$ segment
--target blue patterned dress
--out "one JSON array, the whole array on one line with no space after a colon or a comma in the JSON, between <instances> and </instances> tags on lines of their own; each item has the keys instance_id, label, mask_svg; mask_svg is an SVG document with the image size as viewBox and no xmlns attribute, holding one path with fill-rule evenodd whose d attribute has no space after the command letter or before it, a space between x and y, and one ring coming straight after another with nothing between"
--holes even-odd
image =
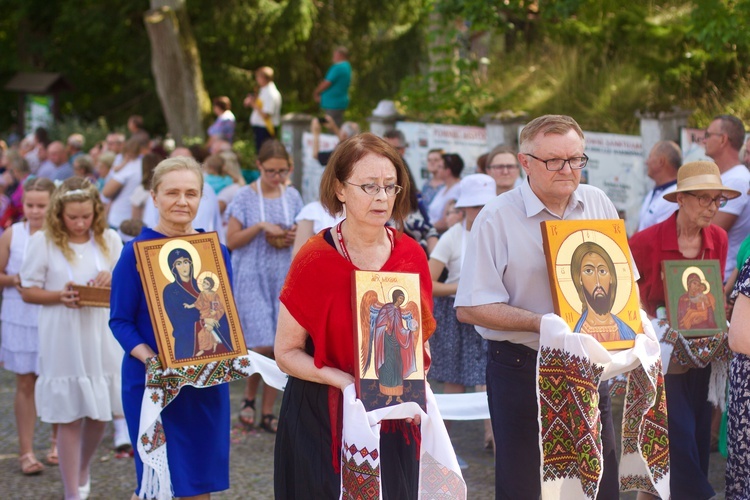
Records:
<instances>
[{"instance_id":1,"label":"blue patterned dress","mask_svg":"<svg viewBox=\"0 0 750 500\"><path fill-rule=\"evenodd\" d=\"M729 379L730 383L729 399L727 414L727 441L728 453L726 469L726 500L744 500L750 498L750 356L743 354L735 354L731 364ZM741 268L730 299L735 299L740 293L750 298L750 260ZM748 325L743 325L743 330Z\"/></svg>"},{"instance_id":2,"label":"blue patterned dress","mask_svg":"<svg viewBox=\"0 0 750 500\"><path fill-rule=\"evenodd\" d=\"M248 348L273 346L279 309L279 295L291 263L291 247L279 250L266 242L265 233L261 232L246 245L233 250L231 259L234 272L233 290L246 343ZM283 198L263 198L263 205L266 221L288 229L294 224L294 219L303 206L303 201L298 191L293 187L289 187L284 190ZM259 194L249 185L239 191L227 209L228 216L233 217L239 221L243 229L261 222ZM287 207L284 211L284 201Z\"/></svg>"}]
</instances>

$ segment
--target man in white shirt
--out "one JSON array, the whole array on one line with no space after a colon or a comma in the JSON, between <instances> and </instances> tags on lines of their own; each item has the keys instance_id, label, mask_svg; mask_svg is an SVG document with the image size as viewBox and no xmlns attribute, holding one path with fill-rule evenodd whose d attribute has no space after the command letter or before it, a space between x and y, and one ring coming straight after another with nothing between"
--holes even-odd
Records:
<instances>
[{"instance_id":1,"label":"man in white shirt","mask_svg":"<svg viewBox=\"0 0 750 500\"><path fill-rule=\"evenodd\" d=\"M640 213L638 231L640 231L667 219L677 210L678 205L663 199L663 195L676 190L677 172L682 163L682 155L679 147L674 141L660 141L653 146L646 161L647 175L657 184L645 197Z\"/></svg>"},{"instance_id":2,"label":"man in white shirt","mask_svg":"<svg viewBox=\"0 0 750 500\"><path fill-rule=\"evenodd\" d=\"M130 201L132 194L142 181L142 156L150 151L149 137L145 134L139 132L128 140L138 143L139 156L122 165L115 166L110 172L100 194L105 198L110 200L107 219L108 224L113 228L118 229L123 221L132 218L132 205Z\"/></svg>"},{"instance_id":3,"label":"man in white shirt","mask_svg":"<svg viewBox=\"0 0 750 500\"><path fill-rule=\"evenodd\" d=\"M617 211L604 192L590 185L579 185L582 170L588 160L584 153L584 136L579 126L570 116L546 115L529 122L521 132L518 159L528 179L520 186L498 196L487 204L475 220L467 247L455 303L458 320L476 325L476 330L488 341L487 386L492 425L496 443L496 499L537 499L541 492L538 408L536 389L536 363L542 315L554 312L540 226L541 221L584 219L617 219ZM614 436L607 382L599 389L604 467L598 498L618 498L619 482Z\"/></svg>"},{"instance_id":4,"label":"man in white shirt","mask_svg":"<svg viewBox=\"0 0 750 500\"><path fill-rule=\"evenodd\" d=\"M730 115L718 115L711 123L705 132L704 141L705 152L717 165L721 173L722 184L740 192L741 196L727 202L714 217L713 222L727 231L729 240L728 252L724 276L729 277L736 266L737 253L743 240L750 232L750 197L747 192L750 187L750 172L746 166L740 162L739 152L743 145L745 137L745 128L743 122L737 117Z\"/></svg>"},{"instance_id":5,"label":"man in white shirt","mask_svg":"<svg viewBox=\"0 0 750 500\"><path fill-rule=\"evenodd\" d=\"M256 152L260 151L260 147L265 140L276 136L277 129L280 126L282 99L281 95L274 82L274 72L272 68L265 66L255 70L255 75L256 81L259 87L258 95L248 94L244 101L245 107L252 107L253 111L250 118L250 124L253 129L255 142Z\"/></svg>"}]
</instances>

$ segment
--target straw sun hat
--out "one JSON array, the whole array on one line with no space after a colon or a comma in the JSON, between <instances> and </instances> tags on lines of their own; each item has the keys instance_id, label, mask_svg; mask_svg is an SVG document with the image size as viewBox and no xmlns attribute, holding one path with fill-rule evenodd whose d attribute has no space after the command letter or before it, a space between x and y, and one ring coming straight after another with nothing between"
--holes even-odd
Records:
<instances>
[{"instance_id":1,"label":"straw sun hat","mask_svg":"<svg viewBox=\"0 0 750 500\"><path fill-rule=\"evenodd\" d=\"M696 161L684 164L678 169L677 182L677 187L675 191L663 195L664 199L671 202L677 202L677 194L684 192L689 192L703 190L718 190L722 191L722 195L729 199L733 199L738 197L742 194L738 191L723 185L721 181L721 175L718 167L714 162L708 161Z\"/></svg>"}]
</instances>

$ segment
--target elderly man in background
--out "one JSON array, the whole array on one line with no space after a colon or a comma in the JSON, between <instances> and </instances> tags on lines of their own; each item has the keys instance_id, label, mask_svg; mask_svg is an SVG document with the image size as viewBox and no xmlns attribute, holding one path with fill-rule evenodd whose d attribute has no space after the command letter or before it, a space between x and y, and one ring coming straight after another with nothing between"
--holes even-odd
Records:
<instances>
[{"instance_id":1,"label":"elderly man in background","mask_svg":"<svg viewBox=\"0 0 750 500\"><path fill-rule=\"evenodd\" d=\"M682 162L682 155L679 147L674 141L660 141L653 146L646 161L647 174L655 183L655 187L645 196L640 213L638 231L641 231L657 223L664 221L677 210L677 205L663 199L663 195L675 191L677 179L677 172Z\"/></svg>"},{"instance_id":2,"label":"elderly man in background","mask_svg":"<svg viewBox=\"0 0 750 500\"><path fill-rule=\"evenodd\" d=\"M125 140L125 136L121 133L109 133L106 137L105 146L106 144L106 150L111 152L117 155L121 154L122 150Z\"/></svg>"},{"instance_id":3,"label":"elderly man in background","mask_svg":"<svg viewBox=\"0 0 750 500\"><path fill-rule=\"evenodd\" d=\"M724 185L742 193L739 197L728 201L724 207L720 208L712 222L728 232L729 246L724 277L730 277L736 267L736 259L739 248L743 240L750 232L750 197L747 192L750 185L750 172L746 166L740 162L739 152L743 145L745 138L745 128L743 122L737 117L730 115L718 115L711 123L705 132L704 141L705 152L717 165L721 173L721 180Z\"/></svg>"},{"instance_id":4,"label":"elderly man in background","mask_svg":"<svg viewBox=\"0 0 750 500\"><path fill-rule=\"evenodd\" d=\"M550 289L545 285L549 281L539 222L581 219L618 219L617 211L605 194L598 188L580 183L581 171L589 160L584 153L584 138L582 130L573 118L560 115L547 115L534 119L521 132L519 160L528 178L520 187L502 194L487 204L474 222L464 260L473 264L462 269L455 304L459 321L476 325L477 331L489 341L487 371L487 389L492 425L496 442L496 461L495 490L497 499L537 499L541 493L538 407L536 388L536 365L542 317L554 311ZM618 498L619 480L608 384L603 383L599 390L604 468L599 487L599 498Z\"/></svg>"},{"instance_id":5,"label":"elderly man in background","mask_svg":"<svg viewBox=\"0 0 750 500\"><path fill-rule=\"evenodd\" d=\"M45 177L51 180L58 180L62 181L73 176L73 170L72 166L68 161L67 155L63 143L59 141L53 141L47 148L47 159L40 167L36 175L39 177Z\"/></svg>"},{"instance_id":6,"label":"elderly man in background","mask_svg":"<svg viewBox=\"0 0 750 500\"><path fill-rule=\"evenodd\" d=\"M66 149L68 156L69 161L72 166L77 157L84 154L83 150L85 143L85 139L83 135L79 133L74 133L69 136L67 140L67 147Z\"/></svg>"}]
</instances>

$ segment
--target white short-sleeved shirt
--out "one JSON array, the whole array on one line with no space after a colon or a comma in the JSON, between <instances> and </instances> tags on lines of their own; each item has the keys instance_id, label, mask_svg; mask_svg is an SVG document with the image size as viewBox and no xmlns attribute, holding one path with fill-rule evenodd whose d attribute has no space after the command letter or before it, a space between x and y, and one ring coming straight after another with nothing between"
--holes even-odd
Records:
<instances>
[{"instance_id":1,"label":"white short-sleeved shirt","mask_svg":"<svg viewBox=\"0 0 750 500\"><path fill-rule=\"evenodd\" d=\"M321 230L332 227L344 218L343 215L336 217L331 216L318 200L317 202L312 202L304 206L295 218L295 222L309 220L313 222L313 233L317 235Z\"/></svg>"},{"instance_id":2,"label":"white short-sleeved shirt","mask_svg":"<svg viewBox=\"0 0 750 500\"><path fill-rule=\"evenodd\" d=\"M638 231L641 231L658 223L662 222L671 216L679 207L677 203L668 201L662 197L666 194L675 191L676 187L676 180L667 185L658 186L648 192L645 198L640 211Z\"/></svg>"},{"instance_id":3,"label":"white short-sleeved shirt","mask_svg":"<svg viewBox=\"0 0 750 500\"><path fill-rule=\"evenodd\" d=\"M442 218L445 207L449 200L457 200L460 195L460 182L458 182L449 188L443 185L435 195L428 208L429 223L434 224Z\"/></svg>"},{"instance_id":4,"label":"white short-sleeved shirt","mask_svg":"<svg viewBox=\"0 0 750 500\"><path fill-rule=\"evenodd\" d=\"M433 258L443 263L448 271L448 276L445 282L447 284L455 283L459 281L462 262L462 250L465 233L468 246L468 233L466 233L462 223L452 225L443 235L442 235L430 255L430 258Z\"/></svg>"},{"instance_id":5,"label":"white short-sleeved shirt","mask_svg":"<svg viewBox=\"0 0 750 500\"><path fill-rule=\"evenodd\" d=\"M500 195L485 206L474 222L471 230L454 306L476 306L497 303L503 303L540 314L546 314L554 311L543 245L540 223L544 221L594 219L618 219L617 210L604 192L593 186L581 184L573 194L562 218L550 212L533 192L528 183L524 182L520 187ZM477 326L476 330L486 339L511 342L525 345L536 350L539 346L539 333L512 331L499 331ZM634 265L633 270L635 281L639 276Z\"/></svg>"},{"instance_id":6,"label":"white short-sleeved shirt","mask_svg":"<svg viewBox=\"0 0 750 500\"><path fill-rule=\"evenodd\" d=\"M151 197L150 190L145 189L140 183L133 192L130 197L131 207L144 207L147 202Z\"/></svg>"},{"instance_id":7,"label":"white short-sleeved shirt","mask_svg":"<svg viewBox=\"0 0 750 500\"><path fill-rule=\"evenodd\" d=\"M108 224L117 229L123 221L132 218L132 212L131 197L133 193L142 181L142 161L140 157L127 163L120 170L111 172L109 178L116 181L122 185L121 189L111 201L108 216Z\"/></svg>"},{"instance_id":8,"label":"white short-sleeved shirt","mask_svg":"<svg viewBox=\"0 0 750 500\"><path fill-rule=\"evenodd\" d=\"M240 189L243 186L235 182L226 187L217 193L217 197L218 201L223 201L226 205L230 205L229 204Z\"/></svg>"},{"instance_id":9,"label":"white short-sleeved shirt","mask_svg":"<svg viewBox=\"0 0 750 500\"><path fill-rule=\"evenodd\" d=\"M738 191L742 194L737 198L728 201L725 207L721 208L720 211L737 216L736 220L732 227L728 232L728 238L729 244L725 272L726 278L736 268L736 259L739 248L744 239L750 232L750 197L747 192L750 187L750 171L744 165L740 164L735 166L721 174L722 183L726 186Z\"/></svg>"},{"instance_id":10,"label":"white short-sleeved shirt","mask_svg":"<svg viewBox=\"0 0 750 500\"><path fill-rule=\"evenodd\" d=\"M273 81L260 89L257 97L261 102L262 111L271 116L272 123L276 126L280 126L282 99L281 95ZM264 127L266 123L260 113L254 109L250 118L250 125Z\"/></svg>"}]
</instances>

